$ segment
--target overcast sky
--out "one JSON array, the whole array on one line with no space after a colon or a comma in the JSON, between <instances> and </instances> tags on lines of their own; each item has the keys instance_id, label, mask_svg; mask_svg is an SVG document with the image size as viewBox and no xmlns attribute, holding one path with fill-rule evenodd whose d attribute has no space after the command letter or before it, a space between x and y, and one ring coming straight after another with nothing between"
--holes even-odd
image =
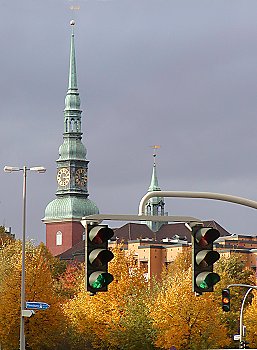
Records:
<instances>
[{"instance_id":1,"label":"overcast sky","mask_svg":"<svg viewBox=\"0 0 257 350\"><path fill-rule=\"evenodd\" d=\"M44 165L47 169L47 174L29 173L27 181L27 238L45 241L45 227L41 221L46 205L55 198L56 184L56 162L59 147L62 142L64 98L67 90L70 36L70 19L76 19L75 39L78 79L82 110L83 142L88 151L89 167L89 196L98 206L101 213L122 214L137 214L139 201L149 188L152 169L152 145L161 145L157 159L159 184L162 190L205 191L225 193L257 200L257 38L256 1L246 0L84 0L25 0L0 0L1 10L0 30L1 34L0 74L1 124L0 155L1 165L24 166ZM170 215L186 215L215 220L230 232L249 234L257 234L257 211L253 209L212 200L172 199L166 198L166 209ZM22 173L5 174L2 169L0 173L1 188L0 207L0 224L11 227L19 238L22 228ZM78 11L71 10L70 6L81 7Z\"/></svg>"}]
</instances>

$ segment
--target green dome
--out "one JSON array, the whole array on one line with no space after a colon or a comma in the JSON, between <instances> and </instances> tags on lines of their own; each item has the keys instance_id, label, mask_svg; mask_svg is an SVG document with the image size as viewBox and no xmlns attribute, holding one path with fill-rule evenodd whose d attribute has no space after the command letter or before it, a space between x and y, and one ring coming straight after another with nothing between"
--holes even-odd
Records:
<instances>
[{"instance_id":1,"label":"green dome","mask_svg":"<svg viewBox=\"0 0 257 350\"><path fill-rule=\"evenodd\" d=\"M85 216L99 214L99 210L94 202L93 202L87 198L71 196L64 196L55 199L48 204L45 210L45 216L43 221L61 220L68 219L80 219Z\"/></svg>"}]
</instances>

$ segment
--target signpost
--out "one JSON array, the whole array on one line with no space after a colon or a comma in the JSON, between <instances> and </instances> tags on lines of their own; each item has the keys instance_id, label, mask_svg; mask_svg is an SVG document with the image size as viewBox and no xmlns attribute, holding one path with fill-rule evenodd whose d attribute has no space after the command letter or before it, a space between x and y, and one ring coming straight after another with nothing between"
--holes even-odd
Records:
<instances>
[{"instance_id":1,"label":"signpost","mask_svg":"<svg viewBox=\"0 0 257 350\"><path fill-rule=\"evenodd\" d=\"M36 310L45 310L49 308L50 306L50 305L44 302L26 302L26 307L27 309Z\"/></svg>"}]
</instances>

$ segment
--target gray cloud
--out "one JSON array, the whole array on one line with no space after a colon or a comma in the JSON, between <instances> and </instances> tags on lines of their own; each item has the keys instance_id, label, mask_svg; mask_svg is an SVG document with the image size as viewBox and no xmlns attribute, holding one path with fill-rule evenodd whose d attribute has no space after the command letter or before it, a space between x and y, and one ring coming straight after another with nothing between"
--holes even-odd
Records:
<instances>
[{"instance_id":1,"label":"gray cloud","mask_svg":"<svg viewBox=\"0 0 257 350\"><path fill-rule=\"evenodd\" d=\"M1 54L0 58L1 74L0 92L1 100L1 137L0 152L2 165L45 165L48 170L45 175L28 174L28 236L37 240L44 240L44 226L41 222L46 204L53 198L56 190L55 173L58 148L62 141L64 99L67 87L70 33L69 21L74 17L76 21L75 36L79 87L83 111L83 140L88 150L90 183L90 196L99 206L102 212L122 213L136 213L140 199L148 189L152 168L151 145L160 143L161 147L158 157L158 173L160 185L163 190L197 190L229 193L257 200L256 181L257 177L256 146L257 82L256 1L231 0L227 1L145 0L81 1L47 0L43 2L27 1L1 1ZM254 209L247 209L235 205L212 201L167 199L166 206L171 214L198 216L204 219L215 219L232 232L255 233ZM1 185L0 222L12 227L18 235L21 231L21 174L0 174ZM71 4L81 6L79 11L69 10Z\"/></svg>"}]
</instances>

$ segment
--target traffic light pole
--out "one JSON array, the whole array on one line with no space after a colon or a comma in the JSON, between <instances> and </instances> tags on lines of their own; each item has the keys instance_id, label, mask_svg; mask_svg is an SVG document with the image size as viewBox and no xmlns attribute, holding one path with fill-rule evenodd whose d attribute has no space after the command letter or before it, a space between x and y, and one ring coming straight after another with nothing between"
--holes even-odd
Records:
<instances>
[{"instance_id":1,"label":"traffic light pole","mask_svg":"<svg viewBox=\"0 0 257 350\"><path fill-rule=\"evenodd\" d=\"M91 222L101 222L105 220L114 221L125 221L129 222L136 221L150 221L171 222L182 222L186 223L195 222L200 223L203 221L199 219L194 217L186 216L170 216L162 215L164 216L150 215L141 215L113 214L93 214L95 215L90 215L82 218L81 223L84 227Z\"/></svg>"},{"instance_id":2,"label":"traffic light pole","mask_svg":"<svg viewBox=\"0 0 257 350\"><path fill-rule=\"evenodd\" d=\"M239 348L241 348L241 345L244 340L245 335L243 329L243 311L245 302L248 295L253 289L256 289L257 291L257 286L253 286L245 284L231 284L227 286L227 288L234 287L244 287L248 288L247 292L246 292L242 302L240 313L240 333L239 344Z\"/></svg>"}]
</instances>

